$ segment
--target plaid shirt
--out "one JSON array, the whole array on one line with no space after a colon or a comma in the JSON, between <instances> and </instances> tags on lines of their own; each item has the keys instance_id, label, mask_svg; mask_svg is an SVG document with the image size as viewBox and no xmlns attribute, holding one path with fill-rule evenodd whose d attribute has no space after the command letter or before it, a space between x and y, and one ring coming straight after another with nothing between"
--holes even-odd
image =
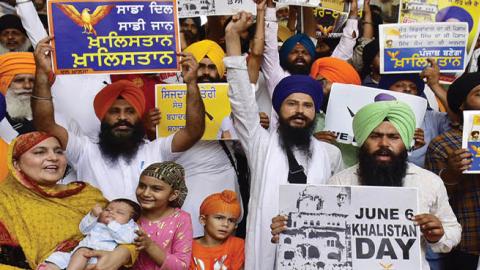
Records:
<instances>
[{"instance_id":1,"label":"plaid shirt","mask_svg":"<svg viewBox=\"0 0 480 270\"><path fill-rule=\"evenodd\" d=\"M474 254L480 254L480 175L476 174L465 174L460 181L460 183L455 185L446 185L447 190L449 197L450 204L463 230L460 244L457 248L462 251ZM433 139L429 145L425 158L425 168L437 174L443 169L447 168L447 164L448 152L461 148L462 142L462 129L455 128L440 135Z\"/></svg>"}]
</instances>

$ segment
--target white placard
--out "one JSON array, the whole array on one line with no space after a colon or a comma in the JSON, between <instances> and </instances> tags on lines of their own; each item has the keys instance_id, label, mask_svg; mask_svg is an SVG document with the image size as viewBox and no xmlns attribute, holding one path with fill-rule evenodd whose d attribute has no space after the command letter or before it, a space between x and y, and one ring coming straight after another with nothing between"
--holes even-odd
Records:
<instances>
[{"instance_id":1,"label":"white placard","mask_svg":"<svg viewBox=\"0 0 480 270\"><path fill-rule=\"evenodd\" d=\"M471 169L464 171L464 173L469 174L480 174L480 111L476 110L477 111L463 111L463 129L462 144L462 148L467 149L472 154L472 158Z\"/></svg>"},{"instance_id":2,"label":"white placard","mask_svg":"<svg viewBox=\"0 0 480 270\"><path fill-rule=\"evenodd\" d=\"M249 12L255 15L256 13L256 4L251 0L178 0L178 14L180 18L204 16L227 15L233 15L241 11Z\"/></svg>"},{"instance_id":3,"label":"white placard","mask_svg":"<svg viewBox=\"0 0 480 270\"><path fill-rule=\"evenodd\" d=\"M280 214L288 216L287 230L280 234L279 245L277 249L277 269L308 269L353 270L388 269L403 270L421 269L420 230L409 218L417 214L418 204L417 189L398 187L332 186L280 185Z\"/></svg>"},{"instance_id":4,"label":"white placard","mask_svg":"<svg viewBox=\"0 0 480 270\"><path fill-rule=\"evenodd\" d=\"M327 109L325 123L325 130L336 132L338 142L350 144L351 143L356 144L352 141L354 137L352 123L355 113L365 106L378 100L385 100L387 98L399 100L409 104L415 115L416 121L416 128L420 127L423 121L427 106L427 100L418 96L380 89L354 85L334 83L330 94Z\"/></svg>"}]
</instances>

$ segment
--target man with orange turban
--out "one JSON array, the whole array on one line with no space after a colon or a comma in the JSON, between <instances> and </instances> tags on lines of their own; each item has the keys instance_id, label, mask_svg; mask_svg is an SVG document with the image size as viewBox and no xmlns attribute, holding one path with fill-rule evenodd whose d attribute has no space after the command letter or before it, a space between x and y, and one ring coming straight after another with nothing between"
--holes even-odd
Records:
<instances>
[{"instance_id":1,"label":"man with orange turban","mask_svg":"<svg viewBox=\"0 0 480 270\"><path fill-rule=\"evenodd\" d=\"M322 112L317 114L317 120L314 135L317 139L325 141L335 145L341 150L344 163L348 166L351 166L357 163L357 154L358 148L352 145L342 144L335 144L336 140L336 133L329 131L324 131L325 123L325 114L331 89L333 83L338 83L360 85L361 81L360 77L352 65L345 61L334 57L323 57L314 62L311 69L310 76L323 84L324 102L322 105Z\"/></svg>"},{"instance_id":2,"label":"man with orange turban","mask_svg":"<svg viewBox=\"0 0 480 270\"><path fill-rule=\"evenodd\" d=\"M31 121L32 119L32 113L30 104L30 100L35 78L35 64L33 54L29 52L11 52L1 55L0 56L0 92L5 96L7 107L7 120L18 133L22 134L30 132L35 130Z\"/></svg>"},{"instance_id":3,"label":"man with orange turban","mask_svg":"<svg viewBox=\"0 0 480 270\"><path fill-rule=\"evenodd\" d=\"M173 160L177 158L176 152L186 151L202 137L204 130L204 107L196 82L198 65L191 54L181 54L182 58L180 62L182 67L184 80L187 85L186 102L186 124L184 128L166 138L158 138L151 142L144 140L145 132L142 120L145 109L145 100L142 90L136 87L134 83L126 80L121 80L106 86L96 95L93 106L96 114L101 122L101 128L97 142L93 142L86 136L82 136L64 128L55 122L51 91L48 80L51 69L51 55L52 47L48 44L49 38L45 38L39 43L35 51L35 56L37 64L36 82L32 99L33 117L36 127L41 131L47 132L58 138L65 149L68 160L77 172L77 177L99 188L107 199L125 198L136 200L135 191L142 169L152 163L167 160Z\"/></svg>"}]
</instances>

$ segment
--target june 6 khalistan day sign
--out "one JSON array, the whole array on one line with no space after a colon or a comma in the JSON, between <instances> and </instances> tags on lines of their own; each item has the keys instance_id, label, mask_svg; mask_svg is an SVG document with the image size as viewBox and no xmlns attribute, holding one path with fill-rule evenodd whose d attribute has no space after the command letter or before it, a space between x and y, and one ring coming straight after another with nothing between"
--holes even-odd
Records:
<instances>
[{"instance_id":1,"label":"june 6 khalistan day sign","mask_svg":"<svg viewBox=\"0 0 480 270\"><path fill-rule=\"evenodd\" d=\"M116 73L135 73L180 71L176 53L179 49L177 9L176 0L162 0L152 1L144 0L122 1L109 0L101 1L69 0L53 0L48 2L48 9L50 32L54 37L53 43L54 49L54 72L58 74Z\"/></svg>"},{"instance_id":2,"label":"june 6 khalistan day sign","mask_svg":"<svg viewBox=\"0 0 480 270\"><path fill-rule=\"evenodd\" d=\"M288 216L287 229L281 233L277 254L277 269L293 270L308 269L343 270L383 270L387 269L404 270L421 269L420 231L411 219L417 212L418 207L417 192L416 188L388 187L342 186L280 185L280 214Z\"/></svg>"}]
</instances>

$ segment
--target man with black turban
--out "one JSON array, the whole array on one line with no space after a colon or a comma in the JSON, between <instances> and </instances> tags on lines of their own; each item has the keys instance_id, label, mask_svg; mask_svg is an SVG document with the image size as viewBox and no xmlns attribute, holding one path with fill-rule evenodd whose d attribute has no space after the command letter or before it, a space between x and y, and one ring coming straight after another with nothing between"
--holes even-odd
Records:
<instances>
[{"instance_id":1,"label":"man with black turban","mask_svg":"<svg viewBox=\"0 0 480 270\"><path fill-rule=\"evenodd\" d=\"M444 182L448 192L451 206L463 228L463 232L460 244L447 258L448 269L476 270L478 262L480 251L480 178L478 174L463 174L463 172L469 168L472 162L472 154L466 149L462 149L462 128L458 127L445 132L432 140L428 148L425 159L425 168L429 169L440 176ZM448 107L462 119L463 111L470 110L480 110L480 72L474 73L465 73L451 84L447 93Z\"/></svg>"}]
</instances>

